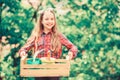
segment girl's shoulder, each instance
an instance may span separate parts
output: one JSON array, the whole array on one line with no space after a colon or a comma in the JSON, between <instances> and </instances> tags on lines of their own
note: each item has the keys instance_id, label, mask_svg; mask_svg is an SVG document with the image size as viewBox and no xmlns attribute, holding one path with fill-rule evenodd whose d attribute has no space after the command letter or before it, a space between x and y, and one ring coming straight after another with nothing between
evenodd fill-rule
<instances>
[{"instance_id":1,"label":"girl's shoulder","mask_svg":"<svg viewBox=\"0 0 120 80\"><path fill-rule=\"evenodd\" d=\"M62 33L60 33L57 35L61 38L66 38L66 36Z\"/></svg>"},{"instance_id":2,"label":"girl's shoulder","mask_svg":"<svg viewBox=\"0 0 120 80\"><path fill-rule=\"evenodd\" d=\"M27 42L32 41L33 41L37 38L34 36L30 36L27 40Z\"/></svg>"}]
</instances>

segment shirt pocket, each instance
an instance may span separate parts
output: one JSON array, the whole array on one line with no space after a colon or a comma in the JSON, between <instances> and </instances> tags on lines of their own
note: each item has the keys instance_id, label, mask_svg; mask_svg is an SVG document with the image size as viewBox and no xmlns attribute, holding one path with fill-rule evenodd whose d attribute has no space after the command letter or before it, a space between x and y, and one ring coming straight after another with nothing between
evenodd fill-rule
<instances>
[{"instance_id":1,"label":"shirt pocket","mask_svg":"<svg viewBox=\"0 0 120 80\"><path fill-rule=\"evenodd\" d=\"M51 43L46 43L48 44L44 44L47 46L51 46Z\"/></svg>"},{"instance_id":2,"label":"shirt pocket","mask_svg":"<svg viewBox=\"0 0 120 80\"><path fill-rule=\"evenodd\" d=\"M45 44L44 43L42 39L42 38L38 40L37 45L37 46L41 46Z\"/></svg>"}]
</instances>

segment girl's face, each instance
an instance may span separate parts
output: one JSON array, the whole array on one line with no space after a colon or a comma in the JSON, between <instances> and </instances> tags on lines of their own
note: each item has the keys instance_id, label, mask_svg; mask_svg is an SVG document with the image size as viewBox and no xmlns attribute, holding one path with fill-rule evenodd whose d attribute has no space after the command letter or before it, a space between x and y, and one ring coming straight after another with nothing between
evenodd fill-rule
<instances>
[{"instance_id":1,"label":"girl's face","mask_svg":"<svg viewBox=\"0 0 120 80\"><path fill-rule=\"evenodd\" d=\"M47 31L45 30L50 31L55 25L55 17L53 13L49 11L45 11L43 16L42 23L44 27L44 31Z\"/></svg>"}]
</instances>

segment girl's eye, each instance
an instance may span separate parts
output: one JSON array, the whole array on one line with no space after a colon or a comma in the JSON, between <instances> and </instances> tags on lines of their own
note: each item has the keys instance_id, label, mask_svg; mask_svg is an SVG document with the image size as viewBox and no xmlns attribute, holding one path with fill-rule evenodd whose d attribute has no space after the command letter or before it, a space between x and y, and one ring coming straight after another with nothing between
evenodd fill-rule
<instances>
[{"instance_id":1,"label":"girl's eye","mask_svg":"<svg viewBox=\"0 0 120 80\"><path fill-rule=\"evenodd\" d=\"M54 20L54 18L51 18L51 20Z\"/></svg>"},{"instance_id":2,"label":"girl's eye","mask_svg":"<svg viewBox=\"0 0 120 80\"><path fill-rule=\"evenodd\" d=\"M45 18L45 20L48 20L48 18Z\"/></svg>"}]
</instances>

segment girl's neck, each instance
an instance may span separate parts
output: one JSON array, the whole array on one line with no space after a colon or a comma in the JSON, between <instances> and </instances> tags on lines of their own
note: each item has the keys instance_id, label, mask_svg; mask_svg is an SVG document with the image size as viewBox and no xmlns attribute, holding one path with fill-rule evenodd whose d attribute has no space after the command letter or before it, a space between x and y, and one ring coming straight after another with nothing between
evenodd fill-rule
<instances>
[{"instance_id":1,"label":"girl's neck","mask_svg":"<svg viewBox=\"0 0 120 80\"><path fill-rule=\"evenodd\" d=\"M46 30L46 29L42 31L46 34L52 31L50 30Z\"/></svg>"}]
</instances>

